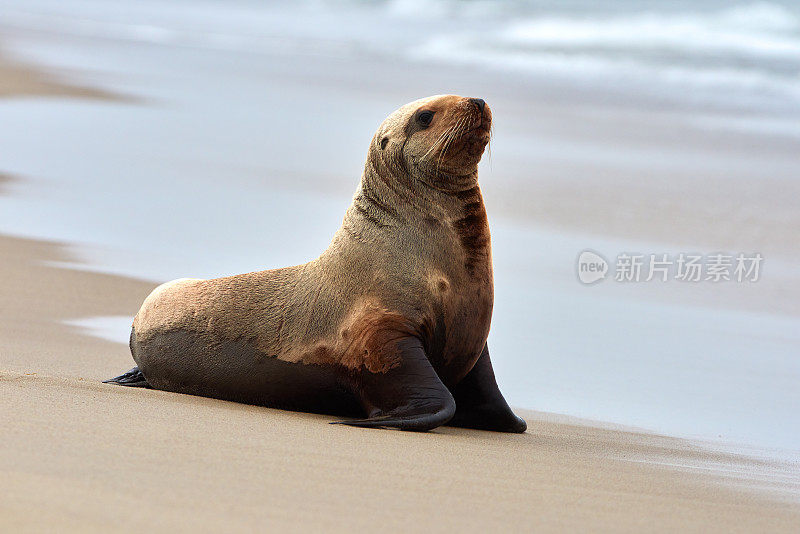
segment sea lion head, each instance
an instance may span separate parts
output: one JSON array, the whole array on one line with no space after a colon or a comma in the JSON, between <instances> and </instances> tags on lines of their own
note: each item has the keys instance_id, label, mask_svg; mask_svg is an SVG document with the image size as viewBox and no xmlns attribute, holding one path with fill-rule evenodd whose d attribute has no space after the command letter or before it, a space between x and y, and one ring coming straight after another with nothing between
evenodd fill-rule
<instances>
[{"instance_id":1,"label":"sea lion head","mask_svg":"<svg viewBox=\"0 0 800 534\"><path fill-rule=\"evenodd\" d=\"M492 117L490 108L482 99L448 95L436 95L406 104L394 112L382 123L373 140L371 153L377 153L381 162L392 170L402 169L407 170L409 175L438 182L430 184L435 187L448 189L460 182L477 180L477 165L490 139Z\"/></svg>"}]
</instances>

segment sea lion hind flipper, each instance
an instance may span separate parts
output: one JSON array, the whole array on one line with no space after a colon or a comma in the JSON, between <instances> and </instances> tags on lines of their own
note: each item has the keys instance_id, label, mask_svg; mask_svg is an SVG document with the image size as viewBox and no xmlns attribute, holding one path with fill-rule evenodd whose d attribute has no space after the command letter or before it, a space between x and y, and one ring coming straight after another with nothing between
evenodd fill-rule
<instances>
[{"instance_id":1,"label":"sea lion hind flipper","mask_svg":"<svg viewBox=\"0 0 800 534\"><path fill-rule=\"evenodd\" d=\"M133 369L121 375L111 379L103 381L103 383L111 383L124 386L133 387L139 387L152 389L152 386L148 382L138 367L134 367Z\"/></svg>"},{"instance_id":2,"label":"sea lion hind flipper","mask_svg":"<svg viewBox=\"0 0 800 534\"><path fill-rule=\"evenodd\" d=\"M456 414L448 424L452 426L511 433L524 433L528 427L526 421L514 414L501 393L496 381L491 362L487 345L483 350L478 360L470 371L452 390L457 406Z\"/></svg>"},{"instance_id":3,"label":"sea lion hind flipper","mask_svg":"<svg viewBox=\"0 0 800 534\"><path fill-rule=\"evenodd\" d=\"M384 373L374 373L363 369L355 379L355 388L363 407L370 417L363 419L337 421L334 423L369 428L393 428L412 431L427 431L446 424L456 412L456 405L452 395L441 381L428 360L421 343L418 339L410 337L397 341L395 346L400 355L400 364Z\"/></svg>"}]
</instances>

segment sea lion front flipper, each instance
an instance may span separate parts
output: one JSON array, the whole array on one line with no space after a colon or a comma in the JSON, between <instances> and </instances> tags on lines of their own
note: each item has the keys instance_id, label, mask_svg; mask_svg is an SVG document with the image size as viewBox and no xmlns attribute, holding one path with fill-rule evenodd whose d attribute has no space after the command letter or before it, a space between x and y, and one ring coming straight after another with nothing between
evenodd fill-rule
<instances>
[{"instance_id":1,"label":"sea lion front flipper","mask_svg":"<svg viewBox=\"0 0 800 534\"><path fill-rule=\"evenodd\" d=\"M441 381L428 360L420 341L412 337L407 337L395 342L400 356L400 365L384 373L374 373L363 369L354 381L354 389L369 416L365 419L337 421L336 423L362 427L387 427L415 431L427 431L447 423L456 412L456 404L450 392Z\"/></svg>"},{"instance_id":2,"label":"sea lion front flipper","mask_svg":"<svg viewBox=\"0 0 800 534\"><path fill-rule=\"evenodd\" d=\"M522 419L514 414L501 393L496 381L491 362L487 345L483 350L478 360L470 371L452 390L457 406L456 414L448 425L453 426L503 432L522 433L527 429L527 423Z\"/></svg>"}]
</instances>

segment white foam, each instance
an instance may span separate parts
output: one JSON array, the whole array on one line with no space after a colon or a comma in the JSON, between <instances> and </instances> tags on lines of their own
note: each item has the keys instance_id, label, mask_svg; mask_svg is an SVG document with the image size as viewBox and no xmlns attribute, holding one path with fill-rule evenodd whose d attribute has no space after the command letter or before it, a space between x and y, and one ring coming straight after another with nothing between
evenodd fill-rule
<instances>
[{"instance_id":1,"label":"white foam","mask_svg":"<svg viewBox=\"0 0 800 534\"><path fill-rule=\"evenodd\" d=\"M776 6L755 6L749 9L741 8L709 13L675 14L651 13L588 19L544 17L513 24L500 35L505 44L551 46L564 48L611 47L637 52L643 49L661 49L693 53L731 53L764 57L787 57L796 61L800 47L800 36L794 31L798 24L791 13ZM762 16L766 8L771 17Z\"/></svg>"}]
</instances>

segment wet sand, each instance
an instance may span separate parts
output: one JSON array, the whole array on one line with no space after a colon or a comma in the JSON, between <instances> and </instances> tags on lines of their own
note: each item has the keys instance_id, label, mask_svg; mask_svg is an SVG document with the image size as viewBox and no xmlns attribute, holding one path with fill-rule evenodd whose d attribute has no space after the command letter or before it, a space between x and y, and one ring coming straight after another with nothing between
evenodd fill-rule
<instances>
[{"instance_id":1,"label":"wet sand","mask_svg":"<svg viewBox=\"0 0 800 534\"><path fill-rule=\"evenodd\" d=\"M100 379L133 366L127 346L83 335L74 328L63 323L64 320L97 315L134 315L143 300L156 284L123 277L48 266L46 262L72 261L73 257L65 244L22 239L0 234L0 278L3 282L0 316L0 369L6 371L35 372Z\"/></svg>"},{"instance_id":2,"label":"wet sand","mask_svg":"<svg viewBox=\"0 0 800 534\"><path fill-rule=\"evenodd\" d=\"M17 532L56 529L63 532L141 531L142 524L156 531L238 532L271 529L286 531L318 529L347 532L362 529L388 531L422 530L607 531L790 532L800 521L799 506L755 490L753 483L681 465L700 466L717 459L728 469L753 467L730 457L706 454L678 440L552 421L544 414L525 413L530 429L525 435L506 435L447 428L424 434L361 430L327 424L331 419L161 392L107 386L89 378L3 373L0 382L0 395L7 400L0 421L9 434L0 444L0 471L5 495L0 504L0 528Z\"/></svg>"}]
</instances>

